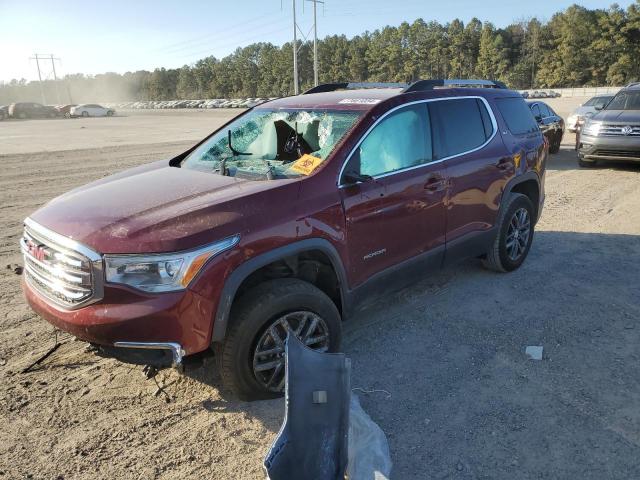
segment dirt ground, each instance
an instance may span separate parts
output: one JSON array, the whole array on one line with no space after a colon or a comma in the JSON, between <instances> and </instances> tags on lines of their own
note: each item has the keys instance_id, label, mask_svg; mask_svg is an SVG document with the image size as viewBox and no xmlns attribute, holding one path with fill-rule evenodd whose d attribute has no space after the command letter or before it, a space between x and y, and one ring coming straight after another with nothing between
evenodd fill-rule
<instances>
[{"instance_id":1,"label":"dirt ground","mask_svg":"<svg viewBox=\"0 0 640 480\"><path fill-rule=\"evenodd\" d=\"M577 168L572 135L567 135L561 152L551 157L546 180L547 200L529 257L521 269L508 275L486 272L473 260L432 275L410 289L379 301L345 324L344 350L353 361L352 386L390 392L359 393L363 407L388 435L396 479L640 479L640 288L640 166L613 165L587 170ZM261 461L283 418L283 400L242 404L221 391L211 358L187 367L184 376L170 369L155 377L164 390L143 376L141 369L87 353L85 344L62 333L62 347L29 374L20 371L54 344L53 328L26 307L13 268L21 263L17 245L24 218L52 197L89 181L137 164L176 154L228 118L228 111L190 112L148 112L107 119L0 122L0 435L0 478L69 479L139 478L180 479L263 479ZM523 351L527 345L544 345L544 359L538 363L527 359ZM549 101L564 117L579 99Z\"/></svg>"}]
</instances>

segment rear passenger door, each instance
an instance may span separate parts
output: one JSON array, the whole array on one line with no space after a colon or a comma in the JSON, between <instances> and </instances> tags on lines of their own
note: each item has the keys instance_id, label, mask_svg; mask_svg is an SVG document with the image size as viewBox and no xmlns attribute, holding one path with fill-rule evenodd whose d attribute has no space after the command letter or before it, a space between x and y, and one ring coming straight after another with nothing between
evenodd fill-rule
<instances>
[{"instance_id":1,"label":"rear passenger door","mask_svg":"<svg viewBox=\"0 0 640 480\"><path fill-rule=\"evenodd\" d=\"M452 260L461 256L469 256L484 253L491 229L496 222L502 189L515 172L514 159L505 154L505 147L497 131L497 122L487 102L482 97L445 98L429 103L433 126L434 152L437 158L443 161L449 178L449 190L447 202L447 225L446 229L447 259Z\"/></svg>"},{"instance_id":2,"label":"rear passenger door","mask_svg":"<svg viewBox=\"0 0 640 480\"><path fill-rule=\"evenodd\" d=\"M340 189L346 221L347 236L349 243L349 270L354 286L358 286L375 274L419 256L425 260L423 266L440 265L443 253L445 224L444 201L446 190L446 176L442 163L434 162L429 113L425 101L400 107L385 116L366 133L344 166L340 182ZM353 183L347 179L349 173L367 176L364 181ZM429 252L425 257L420 255Z\"/></svg>"}]
</instances>

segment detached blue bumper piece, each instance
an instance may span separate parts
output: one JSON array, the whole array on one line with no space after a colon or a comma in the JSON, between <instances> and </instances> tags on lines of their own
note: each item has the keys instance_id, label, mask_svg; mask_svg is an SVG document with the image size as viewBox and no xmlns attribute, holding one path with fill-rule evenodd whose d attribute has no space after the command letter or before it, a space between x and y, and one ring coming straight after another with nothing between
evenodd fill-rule
<instances>
[{"instance_id":1,"label":"detached blue bumper piece","mask_svg":"<svg viewBox=\"0 0 640 480\"><path fill-rule=\"evenodd\" d=\"M286 383L285 392L286 406L284 422L264 461L265 470L270 480L310 479L319 480L343 480L347 464L350 397L351 393L350 380L351 363L342 353L321 353L310 349L293 335L289 335L286 342Z\"/></svg>"}]
</instances>

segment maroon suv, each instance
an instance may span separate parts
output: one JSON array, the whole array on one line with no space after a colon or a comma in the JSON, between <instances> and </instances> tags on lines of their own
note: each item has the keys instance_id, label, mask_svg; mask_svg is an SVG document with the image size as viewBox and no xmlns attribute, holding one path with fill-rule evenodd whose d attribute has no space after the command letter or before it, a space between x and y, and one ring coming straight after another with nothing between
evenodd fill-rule
<instances>
[{"instance_id":1,"label":"maroon suv","mask_svg":"<svg viewBox=\"0 0 640 480\"><path fill-rule=\"evenodd\" d=\"M289 331L320 352L339 350L342 324L365 298L412 282L432 269L469 257L480 257L489 268L504 272L518 268L527 256L544 199L544 178L548 147L523 97L496 82L423 80L409 85L332 84L319 86L304 94L264 103L241 114L183 154L107 177L58 197L27 218L21 244L25 259L24 292L33 309L54 325L123 360L162 366L181 363L183 357L213 348L225 383L241 398L257 398L281 393L284 382L283 343Z\"/></svg>"}]
</instances>

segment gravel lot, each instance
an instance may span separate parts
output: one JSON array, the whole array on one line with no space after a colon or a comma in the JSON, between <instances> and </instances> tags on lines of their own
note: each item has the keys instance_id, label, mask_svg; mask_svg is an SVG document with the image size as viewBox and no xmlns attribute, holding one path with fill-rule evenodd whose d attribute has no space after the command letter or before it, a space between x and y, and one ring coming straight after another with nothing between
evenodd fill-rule
<instances>
[{"instance_id":1,"label":"gravel lot","mask_svg":"<svg viewBox=\"0 0 640 480\"><path fill-rule=\"evenodd\" d=\"M640 288L640 166L624 165L578 170L571 135L567 135L561 152L551 157L547 178L547 203L528 259L519 271L506 275L489 273L474 260L445 270L396 295L381 299L345 325L344 350L353 361L352 386L391 392L360 394L363 407L389 436L395 479L640 479ZM19 372L54 344L53 328L26 308L13 267L22 263L17 246L23 218L46 201L74 187L125 168L178 153L238 111L125 112L120 118L0 122L0 219L0 325L0 478L69 479L83 478L242 479L263 478L260 461L281 424L284 401L238 403L221 392L211 358L187 367L184 376L172 370L161 372L156 379L163 389L144 377L141 370L85 351L86 345L62 333L60 349L30 373ZM523 351L527 345L544 345L543 361L528 361ZM581 98L548 101L564 116Z\"/></svg>"}]
</instances>

